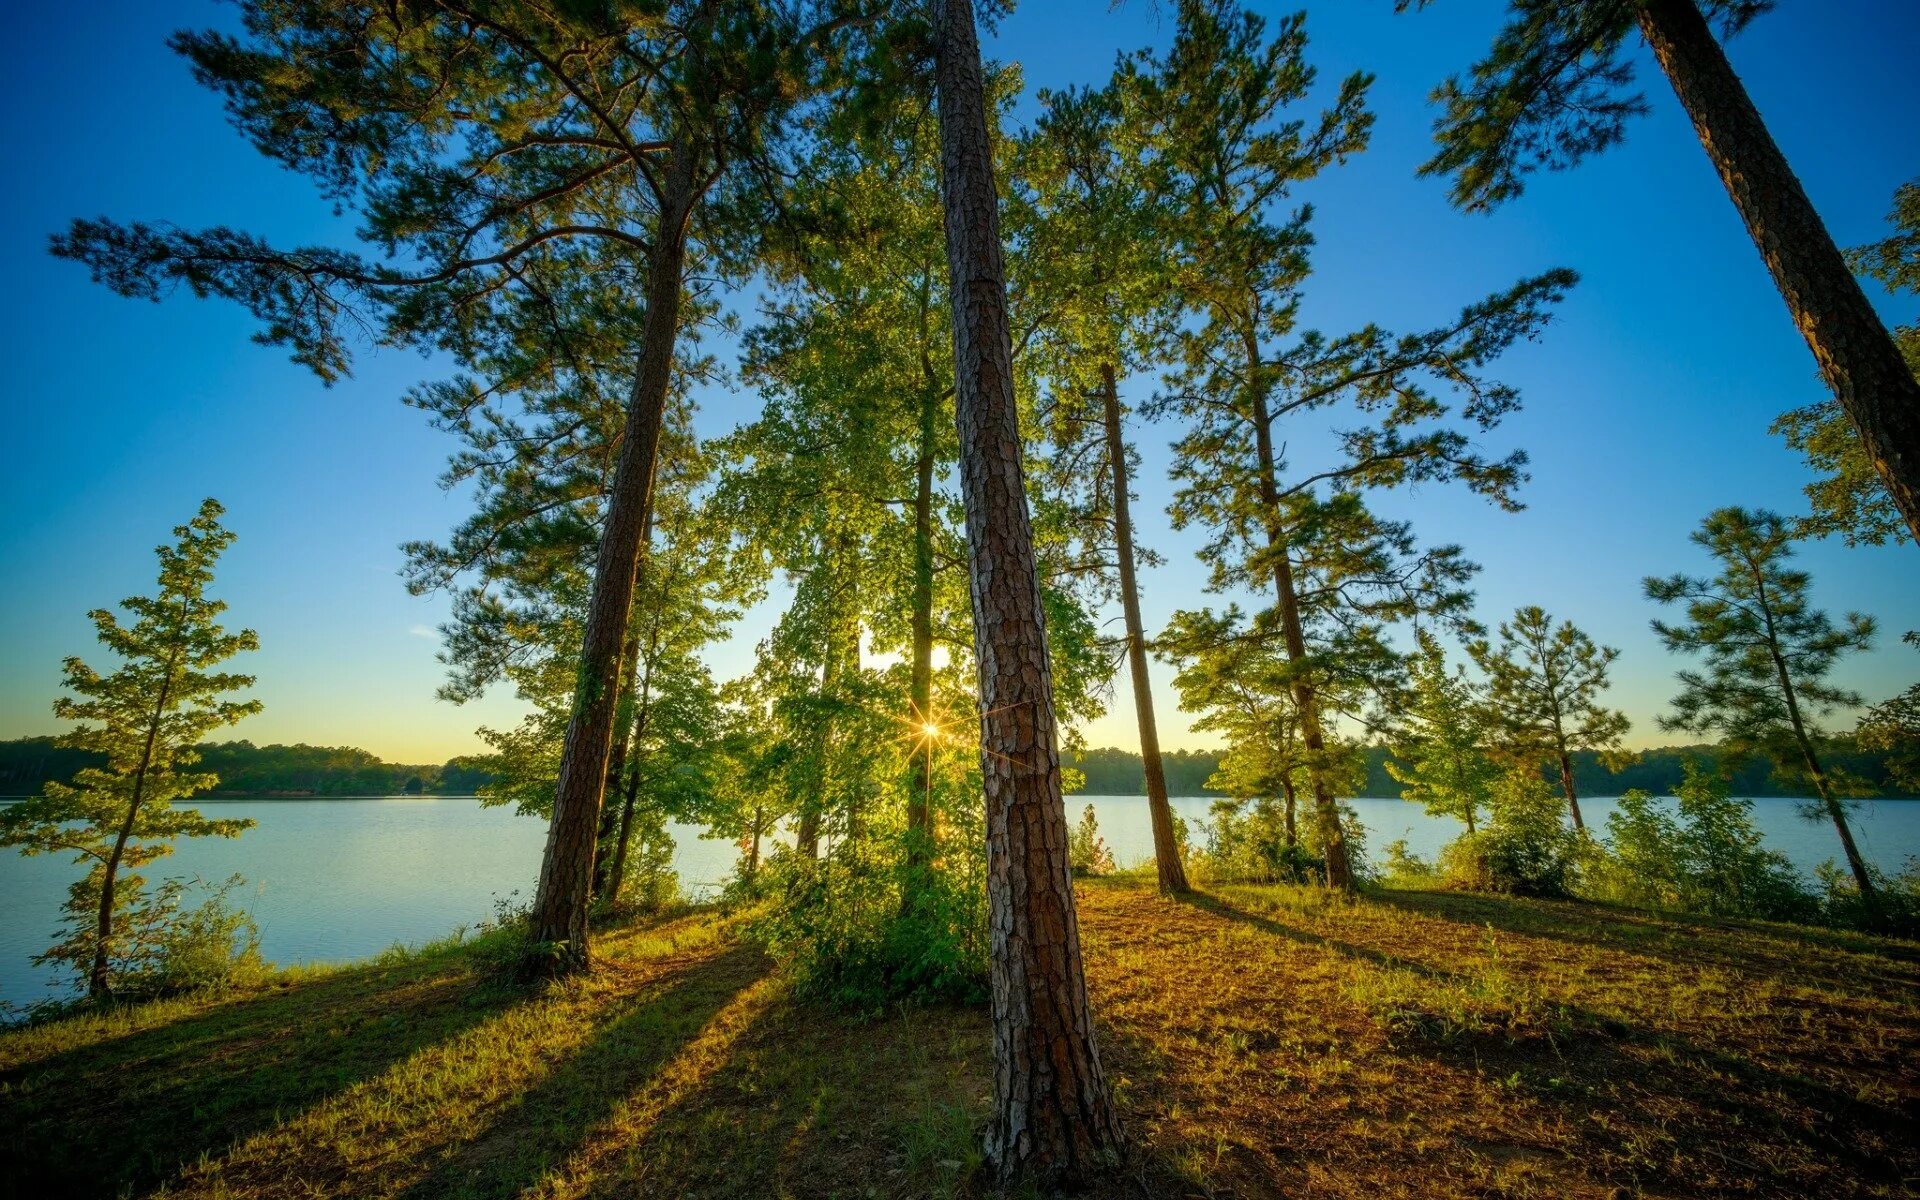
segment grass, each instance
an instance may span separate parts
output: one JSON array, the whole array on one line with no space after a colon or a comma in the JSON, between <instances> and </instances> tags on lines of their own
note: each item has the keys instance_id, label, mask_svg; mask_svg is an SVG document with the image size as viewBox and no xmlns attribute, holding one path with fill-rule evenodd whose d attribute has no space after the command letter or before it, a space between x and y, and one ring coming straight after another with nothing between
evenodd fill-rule
<instances>
[{"instance_id":1,"label":"grass","mask_svg":"<svg viewBox=\"0 0 1920 1200\"><path fill-rule=\"evenodd\" d=\"M1587 905L1392 891L1347 903L1293 888L1221 887L1175 902L1130 879L1080 883L1083 939L1103 1050L1135 1149L1113 1196L1901 1196L1919 1183L1920 945L1776 926L1672 919ZM862 1022L793 1000L778 970L713 911L606 930L603 968L583 980L544 986L503 983L487 944L447 944L354 967L284 976L259 991L78 1016L0 1035L0 1194L22 1196L365 1197L553 1197L972 1196L989 1090L986 1016L977 1010L920 1009Z\"/></svg>"}]
</instances>

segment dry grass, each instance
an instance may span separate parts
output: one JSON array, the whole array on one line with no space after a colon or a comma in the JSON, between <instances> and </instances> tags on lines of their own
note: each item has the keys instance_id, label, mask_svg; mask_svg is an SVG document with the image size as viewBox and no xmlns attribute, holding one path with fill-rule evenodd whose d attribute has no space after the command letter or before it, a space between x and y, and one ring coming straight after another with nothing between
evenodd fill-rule
<instances>
[{"instance_id":1,"label":"dry grass","mask_svg":"<svg viewBox=\"0 0 1920 1200\"><path fill-rule=\"evenodd\" d=\"M1683 923L1587 906L1397 892L1346 904L1286 888L1221 888L1186 902L1162 899L1137 883L1100 881L1081 886L1082 929L1106 1058L1135 1144L1130 1172L1104 1190L1116 1196L1899 1196L1918 1183L1920 947L1746 923ZM0 1194L38 1197L143 1194L212 1197L972 1196L976 1132L988 1105L984 1014L933 1008L862 1023L793 1002L776 971L711 912L611 930L600 940L606 966L585 980L540 989L500 983L484 952L461 946L283 981L261 993L83 1017L0 1036Z\"/></svg>"}]
</instances>

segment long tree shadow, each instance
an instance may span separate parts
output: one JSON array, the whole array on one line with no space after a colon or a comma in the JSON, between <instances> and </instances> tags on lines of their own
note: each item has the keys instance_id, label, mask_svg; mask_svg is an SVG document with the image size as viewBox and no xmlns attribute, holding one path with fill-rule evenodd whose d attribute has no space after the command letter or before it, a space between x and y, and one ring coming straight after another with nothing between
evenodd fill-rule
<instances>
[{"instance_id":1,"label":"long tree shadow","mask_svg":"<svg viewBox=\"0 0 1920 1200\"><path fill-rule=\"evenodd\" d=\"M114 1196L151 1187L192 1163L392 1066L422 1048L451 1037L526 1000L526 990L476 970L472 955L457 949L429 952L400 962L352 968L276 987L267 994L230 1001L169 1022L47 1054L0 1071L0 1094L6 1097L6 1137L0 1145L0 1195L73 1197Z\"/></svg>"},{"instance_id":2,"label":"long tree shadow","mask_svg":"<svg viewBox=\"0 0 1920 1200\"><path fill-rule=\"evenodd\" d=\"M549 1178L579 1183L551 1190L613 1200L635 1196L714 1197L943 1196L969 1194L991 1084L989 1030L984 1010L935 1006L864 1020L796 1000L775 984L698 1054L683 1055L674 1080L639 1101L599 1148L555 1167Z\"/></svg>"},{"instance_id":3,"label":"long tree shadow","mask_svg":"<svg viewBox=\"0 0 1920 1200\"><path fill-rule=\"evenodd\" d=\"M1380 890L1368 898L1401 911L1477 927L1492 926L1506 932L1650 958L1689 968L1710 965L1783 979L1805 980L1863 995L1882 994L1886 988L1920 989L1920 945L1845 931L1648 911L1583 901L1532 901L1520 903L1466 893Z\"/></svg>"},{"instance_id":4,"label":"long tree shadow","mask_svg":"<svg viewBox=\"0 0 1920 1200\"><path fill-rule=\"evenodd\" d=\"M1535 1102L1560 1111L1568 1129L1613 1132L1592 1146L1602 1176L1638 1185L1646 1164L1609 1169L1621 1127L1646 1124L1646 1136L1684 1148L1685 1153L1736 1163L1779 1194L1796 1194L1808 1184L1808 1173L1844 1163L1875 1186L1895 1185L1913 1165L1911 1154L1896 1153L1920 1115L1910 1098L1873 1102L1852 1091L1698 1042L1674 1031L1621 1020L1566 1001L1553 1001L1554 1017L1537 1036L1516 1037L1505 1032L1421 1034L1419 1025L1390 1039L1393 1052L1430 1058L1457 1070L1508 1081L1525 1089ZM1253 914L1215 897L1196 894L1188 902L1206 913L1383 969L1411 972L1440 984L1473 986L1473 976ZM1727 1130L1738 1130L1741 1142L1766 1148L1771 1157L1764 1163L1732 1157L1723 1144ZM1640 1105L1677 1097L1687 1101L1648 1123ZM1664 1182L1685 1187L1697 1186L1697 1176L1670 1174ZM1609 947L1627 953L1645 953L1633 947Z\"/></svg>"},{"instance_id":5,"label":"long tree shadow","mask_svg":"<svg viewBox=\"0 0 1920 1200\"><path fill-rule=\"evenodd\" d=\"M433 1166L399 1194L412 1200L453 1196L477 1199L517 1195L606 1133L607 1124L629 1098L653 1086L741 996L763 981L771 964L757 948L737 945L717 955L696 960L656 980L602 1023L591 1038L537 1083L491 1110L483 1128L458 1131L457 1139L429 1152Z\"/></svg>"}]
</instances>

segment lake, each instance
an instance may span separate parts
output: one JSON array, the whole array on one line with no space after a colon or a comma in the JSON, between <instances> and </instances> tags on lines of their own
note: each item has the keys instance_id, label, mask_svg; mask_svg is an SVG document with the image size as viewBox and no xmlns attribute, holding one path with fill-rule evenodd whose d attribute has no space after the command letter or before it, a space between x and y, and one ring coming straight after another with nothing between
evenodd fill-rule
<instances>
[{"instance_id":1,"label":"lake","mask_svg":"<svg viewBox=\"0 0 1920 1200\"><path fill-rule=\"evenodd\" d=\"M397 943L417 944L487 920L499 901L523 902L533 889L544 842L545 822L463 797L397 797L353 799L265 799L200 802L211 816L254 818L259 826L236 840L212 838L181 842L177 853L148 867L149 879L191 875L218 882L238 872L249 882L235 897L259 924L265 957L280 964L350 960L371 955ZM30 957L52 943L60 903L81 869L63 856L22 857L0 854L0 1002L30 1002L54 996L50 972L31 966ZM1920 801L1865 801L1855 813L1855 834L1868 860L1891 872L1920 851ZM1456 822L1428 817L1416 806L1399 800L1363 799L1352 802L1366 828L1367 845L1377 857L1391 841L1404 837L1413 851L1429 859L1459 831ZM1831 826L1801 820L1791 799L1755 800L1755 820L1770 844L1807 872L1840 852ZM1105 840L1122 866L1151 857L1151 834L1144 797L1068 797L1070 821L1092 802ZM675 826L676 869L689 891L709 891L729 875L737 855L732 843L701 838L697 827ZM1174 809L1191 822L1206 820L1211 798L1175 799ZM1582 801L1589 824L1602 829L1612 801L1601 798Z\"/></svg>"}]
</instances>

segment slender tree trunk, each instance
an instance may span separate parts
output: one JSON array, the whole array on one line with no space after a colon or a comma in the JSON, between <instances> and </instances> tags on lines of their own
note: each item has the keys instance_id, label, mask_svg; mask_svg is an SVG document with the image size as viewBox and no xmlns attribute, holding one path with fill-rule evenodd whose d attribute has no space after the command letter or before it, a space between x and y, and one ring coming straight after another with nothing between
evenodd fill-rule
<instances>
[{"instance_id":1,"label":"slender tree trunk","mask_svg":"<svg viewBox=\"0 0 1920 1200\"><path fill-rule=\"evenodd\" d=\"M1282 777L1282 786L1284 801L1284 823L1286 844L1290 847L1298 846L1297 821L1297 795L1295 786L1290 775Z\"/></svg>"},{"instance_id":2,"label":"slender tree trunk","mask_svg":"<svg viewBox=\"0 0 1920 1200\"><path fill-rule=\"evenodd\" d=\"M1783 697L1795 739L1822 803L1838 834L1851 872L1863 899L1871 907L1877 907L1877 891L1852 835L1844 810L1834 793L1806 729L1791 676L1780 650L1771 606L1764 579L1756 569L1753 574L1764 623L1768 650Z\"/></svg>"},{"instance_id":3,"label":"slender tree trunk","mask_svg":"<svg viewBox=\"0 0 1920 1200\"><path fill-rule=\"evenodd\" d=\"M1126 455L1114 368L1102 362L1101 371L1105 433L1112 488L1117 566L1127 642L1127 649L1154 844L1158 887L1162 893L1181 894L1190 891L1176 839L1155 720L1144 630L1138 598Z\"/></svg>"},{"instance_id":4,"label":"slender tree trunk","mask_svg":"<svg viewBox=\"0 0 1920 1200\"><path fill-rule=\"evenodd\" d=\"M94 952L89 972L89 996L98 999L111 995L110 960L117 873L145 798L145 783L156 747L161 720L169 700L180 651L177 644L169 655L166 671L149 724L140 761L136 769L128 811L117 833L113 847L103 867L101 895L96 921ZM183 623L186 615L183 610L181 617Z\"/></svg>"},{"instance_id":5,"label":"slender tree trunk","mask_svg":"<svg viewBox=\"0 0 1920 1200\"><path fill-rule=\"evenodd\" d=\"M1576 831L1584 836L1586 830L1576 791L1570 756L1566 748L1560 747L1557 753L1561 784L1569 805L1573 824Z\"/></svg>"},{"instance_id":6,"label":"slender tree trunk","mask_svg":"<svg viewBox=\"0 0 1920 1200\"><path fill-rule=\"evenodd\" d=\"M630 629L622 654L622 670L623 684L615 718L616 739L610 751L605 786L608 794L617 796L621 794L629 745L632 740L638 669L638 631ZM600 824L597 832L593 885L594 895L610 901L617 898L617 886L609 893L610 868L615 840L620 834L621 814L613 805L603 803Z\"/></svg>"},{"instance_id":7,"label":"slender tree trunk","mask_svg":"<svg viewBox=\"0 0 1920 1200\"><path fill-rule=\"evenodd\" d=\"M1044 1188L1068 1185L1108 1167L1124 1149L1123 1137L1099 1057L1085 982L1070 870L1043 606L1024 482L986 94L971 0L935 0L936 87L955 352L956 410L979 681L987 835L995 1100L984 1147L1003 1188L1030 1179Z\"/></svg>"},{"instance_id":8,"label":"slender tree trunk","mask_svg":"<svg viewBox=\"0 0 1920 1200\"><path fill-rule=\"evenodd\" d=\"M645 742L650 726L653 665L657 659L661 628L657 620L650 624L648 645L645 658L636 661L635 672L638 684L633 703L630 762L623 764L625 771L622 806L613 848L612 864L609 873L607 898L611 903L617 901L624 886L640 777L640 769L645 760Z\"/></svg>"},{"instance_id":9,"label":"slender tree trunk","mask_svg":"<svg viewBox=\"0 0 1920 1200\"><path fill-rule=\"evenodd\" d=\"M1256 384L1252 395L1260 487L1285 647L1289 662L1297 668L1307 657L1303 623L1299 610L1289 549L1278 519L1279 501L1269 415L1264 391ZM1290 687L1298 715L1314 803L1315 821L1322 835L1327 887L1347 891L1355 888L1337 802L1327 782L1323 760L1325 747L1317 691L1311 680L1296 672ZM1257 354L1249 354L1255 375L1261 370Z\"/></svg>"},{"instance_id":10,"label":"slender tree trunk","mask_svg":"<svg viewBox=\"0 0 1920 1200\"><path fill-rule=\"evenodd\" d=\"M1638 25L1686 111L1828 384L1842 406L1914 538L1920 541L1920 384L1872 306L1771 135L1694 0L1647 0L1639 6Z\"/></svg>"},{"instance_id":11,"label":"slender tree trunk","mask_svg":"<svg viewBox=\"0 0 1920 1200\"><path fill-rule=\"evenodd\" d=\"M750 879L756 875L760 864L764 817L764 808L756 803L752 820L752 834L747 867L747 874Z\"/></svg>"},{"instance_id":12,"label":"slender tree trunk","mask_svg":"<svg viewBox=\"0 0 1920 1200\"><path fill-rule=\"evenodd\" d=\"M561 759L555 803L531 916L532 940L560 947L552 967L562 970L580 969L589 963L587 914L591 896L595 844L617 701L622 648L651 509L657 451L674 367L688 223L694 191L694 153L684 142L671 149L666 184L669 202L663 207L650 264L641 350L596 564L572 710Z\"/></svg>"},{"instance_id":13,"label":"slender tree trunk","mask_svg":"<svg viewBox=\"0 0 1920 1200\"><path fill-rule=\"evenodd\" d=\"M933 604L934 572L933 543L933 488L939 396L929 387L922 389L914 507L914 567L911 624L910 708L917 735L925 740L925 752L912 755L906 817L908 866L922 868L930 861L933 844L932 779L932 749L937 733L932 703ZM918 877L910 872L910 882Z\"/></svg>"}]
</instances>

